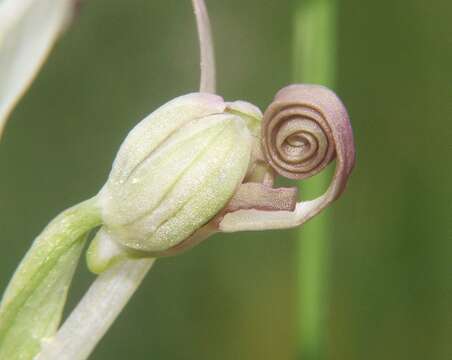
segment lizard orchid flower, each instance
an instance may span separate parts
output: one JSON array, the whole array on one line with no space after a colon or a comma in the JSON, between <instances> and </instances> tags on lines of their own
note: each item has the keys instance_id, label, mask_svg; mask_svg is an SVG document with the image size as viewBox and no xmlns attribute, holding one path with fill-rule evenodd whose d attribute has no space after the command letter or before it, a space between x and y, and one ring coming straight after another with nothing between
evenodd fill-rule
<instances>
[{"instance_id":1,"label":"lizard orchid flower","mask_svg":"<svg viewBox=\"0 0 452 360\"><path fill-rule=\"evenodd\" d=\"M255 106L243 100L226 101L215 93L215 65L210 24L203 0L193 0L200 44L201 70L199 91L177 97L158 108L136 125L125 138L117 154L107 181L95 197L67 210L54 219L37 238L16 271L5 293L0 306L0 358L49 360L54 359L85 359L121 311L157 258L181 253L217 232L229 232L289 228L301 225L324 209L343 192L354 164L354 146L351 126L345 106L331 90L317 85L295 84L283 87L263 113ZM87 233L95 227L100 227L87 252L87 261L89 269L99 275L75 309L57 332L67 291ZM329 187L323 195L315 199L299 202L296 188L274 187L276 175L296 180L302 180L320 172L336 158L336 170Z\"/></svg>"}]
</instances>

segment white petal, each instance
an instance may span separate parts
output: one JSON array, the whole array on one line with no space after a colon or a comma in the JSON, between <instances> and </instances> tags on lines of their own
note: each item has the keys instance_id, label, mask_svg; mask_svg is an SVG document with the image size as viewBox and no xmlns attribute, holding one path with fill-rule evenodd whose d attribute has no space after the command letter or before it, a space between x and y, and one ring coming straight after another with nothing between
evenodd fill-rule
<instances>
[{"instance_id":1,"label":"white petal","mask_svg":"<svg viewBox=\"0 0 452 360\"><path fill-rule=\"evenodd\" d=\"M7 118L20 98L25 92L48 55L51 48L58 36L64 28L74 8L74 0L2 0L0 4L0 138Z\"/></svg>"}]
</instances>

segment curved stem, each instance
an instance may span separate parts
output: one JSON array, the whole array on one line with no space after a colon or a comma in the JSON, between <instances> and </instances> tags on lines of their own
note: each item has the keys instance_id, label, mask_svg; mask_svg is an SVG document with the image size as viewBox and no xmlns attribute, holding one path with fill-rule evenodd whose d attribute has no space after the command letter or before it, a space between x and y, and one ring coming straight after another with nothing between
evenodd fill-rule
<instances>
[{"instance_id":1,"label":"curved stem","mask_svg":"<svg viewBox=\"0 0 452 360\"><path fill-rule=\"evenodd\" d=\"M329 216L324 213L311 221L298 231L299 244L298 253L299 325L299 348L302 358L321 360L326 358L327 350L327 331L326 327L328 308L329 241L331 235L329 229ZM321 84L332 87L335 79L335 31L336 9L335 0L295 0L294 37L294 76L296 81L300 82ZM329 173L324 171L316 180L303 184L302 193L309 198L322 191L328 185Z\"/></svg>"},{"instance_id":2,"label":"curved stem","mask_svg":"<svg viewBox=\"0 0 452 360\"><path fill-rule=\"evenodd\" d=\"M155 259L140 259L138 260L126 260L115 265L98 276L82 299L53 338L42 344L42 351L34 360L82 360L87 358L122 310L136 290L153 264Z\"/></svg>"},{"instance_id":3,"label":"curved stem","mask_svg":"<svg viewBox=\"0 0 452 360\"><path fill-rule=\"evenodd\" d=\"M200 81L200 92L215 93L216 91L216 76L215 65L214 50L211 31L211 27L206 6L204 0L192 0L192 2L195 14L200 47L200 68L201 72Z\"/></svg>"}]
</instances>

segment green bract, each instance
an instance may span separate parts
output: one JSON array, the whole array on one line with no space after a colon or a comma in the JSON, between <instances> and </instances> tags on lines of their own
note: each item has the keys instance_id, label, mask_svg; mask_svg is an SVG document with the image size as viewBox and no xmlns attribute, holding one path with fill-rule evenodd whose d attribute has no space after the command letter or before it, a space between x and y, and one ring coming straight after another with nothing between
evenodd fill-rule
<instances>
[{"instance_id":1,"label":"green bract","mask_svg":"<svg viewBox=\"0 0 452 360\"><path fill-rule=\"evenodd\" d=\"M202 93L193 93L172 100L155 111L138 124L129 134L122 145L114 162L112 171L106 184L100 194L100 201L104 226L103 230L113 240L127 249L155 253L163 252L181 243L216 215L227 203L243 180L252 161L251 157L253 141L253 137L247 125L251 115L245 115L229 109L227 104L219 96Z\"/></svg>"}]
</instances>

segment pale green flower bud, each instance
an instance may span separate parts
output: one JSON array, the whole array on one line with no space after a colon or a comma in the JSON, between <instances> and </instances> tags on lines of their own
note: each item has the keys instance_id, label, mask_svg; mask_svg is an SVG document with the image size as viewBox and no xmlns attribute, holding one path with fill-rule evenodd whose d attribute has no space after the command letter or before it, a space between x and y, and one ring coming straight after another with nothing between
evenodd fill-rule
<instances>
[{"instance_id":1,"label":"pale green flower bud","mask_svg":"<svg viewBox=\"0 0 452 360\"><path fill-rule=\"evenodd\" d=\"M180 244L213 218L224 208L242 182L252 162L253 137L247 125L249 121L237 111L229 111L228 104L214 94L194 93L177 98L162 106L137 125L129 134L122 145L114 162L110 176L100 195L105 234L125 249L155 254L159 254Z\"/></svg>"}]
</instances>

